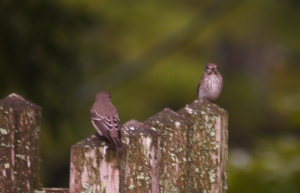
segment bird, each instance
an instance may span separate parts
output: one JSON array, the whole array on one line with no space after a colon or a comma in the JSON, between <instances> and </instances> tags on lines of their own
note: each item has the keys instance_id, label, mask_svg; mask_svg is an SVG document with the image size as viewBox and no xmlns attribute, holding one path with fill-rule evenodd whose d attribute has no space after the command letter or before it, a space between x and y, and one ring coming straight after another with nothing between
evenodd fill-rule
<instances>
[{"instance_id":1,"label":"bird","mask_svg":"<svg viewBox=\"0 0 300 193\"><path fill-rule=\"evenodd\" d=\"M100 136L104 136L109 142L115 146L118 151L122 151L123 147L123 143L121 141L121 133L120 122L118 114L116 109L112 103L111 100L111 96L109 92L103 91L105 92L99 92L96 96L95 102L94 103L90 111L91 121L94 127L97 131Z\"/></svg>"},{"instance_id":2,"label":"bird","mask_svg":"<svg viewBox=\"0 0 300 193\"><path fill-rule=\"evenodd\" d=\"M223 85L223 78L221 74L217 69L217 65L213 63L209 63L207 64L202 77L199 83L198 88L198 98L200 101L204 101L202 100L205 99L211 102L215 101L217 99L221 92Z\"/></svg>"}]
</instances>

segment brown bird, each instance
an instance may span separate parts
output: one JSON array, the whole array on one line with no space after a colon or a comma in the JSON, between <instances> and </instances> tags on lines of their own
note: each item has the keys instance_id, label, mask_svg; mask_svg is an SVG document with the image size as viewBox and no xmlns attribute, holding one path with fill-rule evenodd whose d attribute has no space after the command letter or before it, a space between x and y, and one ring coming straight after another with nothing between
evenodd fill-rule
<instances>
[{"instance_id":1,"label":"brown bird","mask_svg":"<svg viewBox=\"0 0 300 193\"><path fill-rule=\"evenodd\" d=\"M101 137L102 136L103 136L108 139L110 143L111 143L115 146L118 151L122 151L123 145L121 141L121 135L120 122L116 108L115 108L111 102L111 97L110 93L106 92L100 92L96 95L96 99L91 109L91 120L93 125Z\"/></svg>"},{"instance_id":2,"label":"brown bird","mask_svg":"<svg viewBox=\"0 0 300 193\"><path fill-rule=\"evenodd\" d=\"M213 63L208 63L206 66L205 70L201 79L199 83L198 90L198 98L201 100L206 99L212 102L217 99L221 92L223 85L223 79L221 74L217 69L217 65Z\"/></svg>"}]
</instances>

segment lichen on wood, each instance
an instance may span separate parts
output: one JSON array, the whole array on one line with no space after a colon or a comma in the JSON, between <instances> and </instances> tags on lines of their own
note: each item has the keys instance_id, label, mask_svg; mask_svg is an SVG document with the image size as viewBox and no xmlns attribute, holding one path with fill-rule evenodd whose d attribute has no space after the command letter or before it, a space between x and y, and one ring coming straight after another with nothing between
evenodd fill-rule
<instances>
[{"instance_id":1,"label":"lichen on wood","mask_svg":"<svg viewBox=\"0 0 300 193\"><path fill-rule=\"evenodd\" d=\"M122 125L122 140L127 146L122 159L121 169L122 173L120 181L120 192L150 192L154 193L158 192L158 169L160 157L160 135L155 131L151 129L147 126L135 120L131 120Z\"/></svg>"},{"instance_id":2,"label":"lichen on wood","mask_svg":"<svg viewBox=\"0 0 300 193\"><path fill-rule=\"evenodd\" d=\"M227 172L228 150L228 115L227 111L208 101L199 101L197 100L176 112L182 116L194 121L194 125L190 131L189 136L190 146L188 154L189 164L188 170L189 176L188 175L189 183L189 192L225 193L227 189Z\"/></svg>"},{"instance_id":3,"label":"lichen on wood","mask_svg":"<svg viewBox=\"0 0 300 193\"><path fill-rule=\"evenodd\" d=\"M151 117L143 123L147 125L152 129L160 134L161 136L160 148L161 152L161 158L159 166L159 192L187 192L187 149L188 143L187 139L189 127L193 126L193 122L187 119L180 116L169 108L167 108L162 111Z\"/></svg>"},{"instance_id":4,"label":"lichen on wood","mask_svg":"<svg viewBox=\"0 0 300 193\"><path fill-rule=\"evenodd\" d=\"M122 156L122 152L115 151L109 142L105 138L98 135L98 133L96 133L72 146L71 151L70 179L70 193L119 193L119 179L120 161Z\"/></svg>"},{"instance_id":5,"label":"lichen on wood","mask_svg":"<svg viewBox=\"0 0 300 193\"><path fill-rule=\"evenodd\" d=\"M32 192L40 187L40 180L39 176L40 168L40 142L41 114L42 108L13 93L0 101L0 144L1 142L0 151L0 173L1 185L0 190L3 192L18 192L23 193Z\"/></svg>"}]
</instances>

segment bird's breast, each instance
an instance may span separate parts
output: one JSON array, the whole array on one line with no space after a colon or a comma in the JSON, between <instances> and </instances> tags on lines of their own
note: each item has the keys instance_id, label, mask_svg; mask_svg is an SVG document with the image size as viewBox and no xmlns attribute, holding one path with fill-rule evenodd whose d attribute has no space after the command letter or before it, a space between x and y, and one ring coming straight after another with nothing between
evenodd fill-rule
<instances>
[{"instance_id":1,"label":"bird's breast","mask_svg":"<svg viewBox=\"0 0 300 193\"><path fill-rule=\"evenodd\" d=\"M211 75L208 80L208 85L209 91L208 95L210 96L207 96L213 100L215 100L219 95L221 91L221 79L216 75Z\"/></svg>"}]
</instances>

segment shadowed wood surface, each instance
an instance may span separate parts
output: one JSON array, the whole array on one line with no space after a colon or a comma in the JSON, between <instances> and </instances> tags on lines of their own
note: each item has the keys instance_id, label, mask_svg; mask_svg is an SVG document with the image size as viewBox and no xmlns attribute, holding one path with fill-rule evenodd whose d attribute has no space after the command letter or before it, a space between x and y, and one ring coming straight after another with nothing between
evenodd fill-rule
<instances>
[{"instance_id":1,"label":"shadowed wood surface","mask_svg":"<svg viewBox=\"0 0 300 193\"><path fill-rule=\"evenodd\" d=\"M135 120L131 120L122 125L122 141L127 144L126 152L122 160L121 171L122 169L122 174L120 182L121 192L150 192L154 193L158 192L158 170L160 159L160 135L156 132L151 129L147 126Z\"/></svg>"},{"instance_id":2,"label":"shadowed wood surface","mask_svg":"<svg viewBox=\"0 0 300 193\"><path fill-rule=\"evenodd\" d=\"M0 101L0 131L1 135L0 142L1 140L0 153L0 168L2 171L0 172L1 186L0 188L1 192L11 192L30 193L39 188L40 184L40 180L39 176L40 170L40 134L42 113L42 109L38 106L13 93Z\"/></svg>"},{"instance_id":3,"label":"shadowed wood surface","mask_svg":"<svg viewBox=\"0 0 300 193\"><path fill-rule=\"evenodd\" d=\"M175 112L168 108L167 108L143 122L159 134L161 135L161 141L160 145L161 151L161 158L159 166L159 192L187 192L187 164L188 130L193 124L191 121L176 114Z\"/></svg>"},{"instance_id":4,"label":"shadowed wood surface","mask_svg":"<svg viewBox=\"0 0 300 193\"><path fill-rule=\"evenodd\" d=\"M206 101L201 102L197 100L176 112L179 114L195 122L195 124L190 131L189 140L191 143L191 148L189 148L188 156L189 164L188 170L189 192L225 193L227 189L227 172L228 150L228 112L216 105L216 104Z\"/></svg>"}]
</instances>

